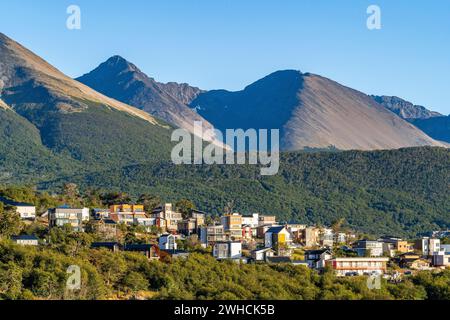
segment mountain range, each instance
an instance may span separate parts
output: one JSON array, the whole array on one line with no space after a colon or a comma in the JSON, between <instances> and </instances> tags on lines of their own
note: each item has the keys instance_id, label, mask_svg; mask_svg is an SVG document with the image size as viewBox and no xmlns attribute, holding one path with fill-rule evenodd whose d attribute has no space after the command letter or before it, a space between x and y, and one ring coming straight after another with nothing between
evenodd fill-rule
<instances>
[{"instance_id":1,"label":"mountain range","mask_svg":"<svg viewBox=\"0 0 450 320\"><path fill-rule=\"evenodd\" d=\"M394 112L420 129L434 139L450 143L450 114L448 117L437 112L431 111L422 106L416 105L397 97L383 96L372 96L376 101L385 107Z\"/></svg>"},{"instance_id":2,"label":"mountain range","mask_svg":"<svg viewBox=\"0 0 450 320\"><path fill-rule=\"evenodd\" d=\"M59 172L69 172L81 167L92 171L156 160L169 160L172 144L170 137L173 128L180 127L192 130L193 121L202 121L205 128L230 129L281 129L281 150L322 149L360 150L393 149L418 146L447 146L441 142L431 138L411 123L433 119L442 120L442 116L396 98L372 97L321 76L293 70L278 71L237 92L222 90L205 91L187 84L160 83L143 73L138 67L119 56L113 56L94 70L75 80L67 76L33 53L5 35L0 34L0 116L3 120L0 133L2 140L0 162L3 176L26 174L41 168L51 176ZM215 136L208 136L207 140L214 140ZM421 123L416 126L431 127Z\"/></svg>"},{"instance_id":3,"label":"mountain range","mask_svg":"<svg viewBox=\"0 0 450 320\"><path fill-rule=\"evenodd\" d=\"M94 70L76 79L80 82L108 96L133 106L178 127L186 129L193 132L195 120L203 122L203 130L213 129L210 123L188 107L189 103L202 92L199 88L192 87L187 84L169 83L165 84L157 82L145 74L133 64L118 56L113 56L105 62L101 64ZM202 137L206 140L214 140L214 136L211 135Z\"/></svg>"},{"instance_id":4,"label":"mountain range","mask_svg":"<svg viewBox=\"0 0 450 320\"><path fill-rule=\"evenodd\" d=\"M281 133L281 150L299 150L307 148L327 149L332 148L346 150L350 149L369 150L421 146L444 146L441 142L436 141L409 123L389 104L320 76L293 70L278 71L250 85L240 92L231 92L224 90L204 91L186 84L171 83L167 84L159 83L142 72L133 64L118 56L114 56L89 73L77 79L81 82L104 94L139 108L176 126L191 129L194 121L203 121L208 128L215 127L223 132L227 129L279 129ZM422 107L422 112L437 115ZM410 113L419 108L411 105Z\"/></svg>"},{"instance_id":5,"label":"mountain range","mask_svg":"<svg viewBox=\"0 0 450 320\"><path fill-rule=\"evenodd\" d=\"M81 189L94 188L109 192L113 191L130 192L134 197L146 192L171 202L182 198L191 199L201 208L218 213L232 199L236 204L236 210L271 213L287 221L329 224L343 216L350 226L372 233L418 234L425 231L448 227L448 175L449 150L441 147L446 145L433 139L419 129L440 132L427 121L443 121L442 126L448 128L447 118L427 111L395 99L377 99L317 75L290 70L276 72L237 92L222 90L205 91L186 84L158 83L121 57L114 56L90 73L76 80L70 78L24 47L0 33L0 184L34 184L41 190L57 190L63 183L76 182ZM176 166L170 162L171 134L175 127L188 127L193 120L201 120L208 126L223 130L229 128L280 128L283 150L309 149L299 152L282 152L279 175L260 177L258 166ZM341 152L334 149L350 149L371 150L380 148L397 150L364 152L360 151ZM439 148L402 148L412 146L434 146ZM333 152L317 152L311 149L332 149Z\"/></svg>"},{"instance_id":6,"label":"mountain range","mask_svg":"<svg viewBox=\"0 0 450 320\"><path fill-rule=\"evenodd\" d=\"M317 75L291 70L276 72L250 85L240 92L230 92L222 90L209 91L198 96L190 105L219 129L238 127L245 128L280 128L282 150L298 150L306 148L328 148L369 150L431 145L432 146L444 146L439 142L435 141L412 125L388 110L363 93L341 85L329 79Z\"/></svg>"},{"instance_id":7,"label":"mountain range","mask_svg":"<svg viewBox=\"0 0 450 320\"><path fill-rule=\"evenodd\" d=\"M0 124L0 158L1 176L28 174L33 171L32 175L58 175L62 172L72 171L82 167L92 170L100 170L105 167L128 164L155 159L169 159L171 147L170 134L173 127L143 111L108 97L68 77L39 57L19 44L0 33L0 97L1 101L0 116L2 120Z\"/></svg>"}]
</instances>

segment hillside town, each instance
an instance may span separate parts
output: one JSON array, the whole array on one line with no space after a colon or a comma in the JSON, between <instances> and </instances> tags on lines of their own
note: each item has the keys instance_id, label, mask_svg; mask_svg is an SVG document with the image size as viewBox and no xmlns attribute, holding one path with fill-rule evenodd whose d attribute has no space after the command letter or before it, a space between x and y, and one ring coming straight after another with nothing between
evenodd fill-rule
<instances>
[{"instance_id":1,"label":"hillside town","mask_svg":"<svg viewBox=\"0 0 450 320\"><path fill-rule=\"evenodd\" d=\"M151 260L178 259L187 257L194 248L198 248L211 255L218 260L230 260L245 264L250 263L284 264L301 265L321 272L327 268L333 269L337 276L378 275L395 281L421 270L433 270L438 271L450 267L450 244L441 243L441 239L448 239L450 231L432 231L429 236L407 240L394 236L384 236L377 239L368 239L354 232L342 229L339 224L328 227L289 223L278 223L275 215L228 213L216 218L203 211L191 209L184 213L180 212L170 203L146 211L143 204L115 204L107 208L91 208L63 206L52 208L38 217L35 206L0 198L3 203L13 207L23 221L35 221L43 224L48 228L69 228L76 232L95 232L102 241L91 243L91 249L104 249L114 251L129 251L141 253ZM11 240L22 246L45 246L50 240L30 234L12 235ZM123 232L131 227L135 236L133 241L123 239Z\"/></svg>"}]
</instances>

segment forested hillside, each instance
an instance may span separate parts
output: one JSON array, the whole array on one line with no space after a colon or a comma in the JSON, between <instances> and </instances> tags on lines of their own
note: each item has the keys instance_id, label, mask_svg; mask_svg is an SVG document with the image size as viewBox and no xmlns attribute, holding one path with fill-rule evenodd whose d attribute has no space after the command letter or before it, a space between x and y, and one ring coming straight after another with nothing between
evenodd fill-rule
<instances>
[{"instance_id":1,"label":"forested hillside","mask_svg":"<svg viewBox=\"0 0 450 320\"><path fill-rule=\"evenodd\" d=\"M328 224L345 217L346 224L360 231L376 234L415 235L437 229L444 229L450 227L450 151L442 148L414 148L388 151L364 152L357 151L341 152L299 152L282 154L280 172L274 176L261 176L258 166L238 165L205 166L185 165L177 166L167 162L157 162L77 175L40 183L40 188L54 190L66 182L74 182L84 189L95 187L105 191L119 191L128 192L136 198L144 192L158 196L164 201L175 201L182 198L191 199L200 209L219 215L227 204L233 203L235 210L245 213L258 212L277 215L281 221Z\"/></svg>"},{"instance_id":2,"label":"forested hillside","mask_svg":"<svg viewBox=\"0 0 450 320\"><path fill-rule=\"evenodd\" d=\"M71 234L54 244L50 248L40 249L29 247L21 247L0 239L0 299L49 299L53 300L64 299L189 299L241 300L278 299L310 300L319 299L325 300L372 299L439 299L444 300L450 298L448 287L450 276L448 269L441 273L423 272L398 284L390 283L383 279L381 290L368 290L366 277L355 277L337 278L332 271L320 276L314 271L302 266L253 264L243 265L228 261L220 263L208 254L194 253L188 258L165 262L156 261L150 262L142 255L135 253L113 253L106 250L88 250L89 236ZM67 268L71 265L78 265L81 270L81 289L73 291L66 290Z\"/></svg>"}]
</instances>

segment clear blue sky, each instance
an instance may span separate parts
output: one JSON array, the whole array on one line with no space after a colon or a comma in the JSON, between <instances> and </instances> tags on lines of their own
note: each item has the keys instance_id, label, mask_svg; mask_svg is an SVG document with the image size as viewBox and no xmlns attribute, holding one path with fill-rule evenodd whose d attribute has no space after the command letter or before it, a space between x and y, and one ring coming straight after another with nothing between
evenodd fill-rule
<instances>
[{"instance_id":1,"label":"clear blue sky","mask_svg":"<svg viewBox=\"0 0 450 320\"><path fill-rule=\"evenodd\" d=\"M292 0L132 0L125 1L102 0L15 0L2 3L0 13L0 31L20 42L69 75L75 77L86 73L114 54L122 55L158 81L186 82L205 89L219 89L238 90L269 73L281 69L293 69L320 74L367 93L374 94L396 95L446 114L450 113L450 1L446 0L423 1L337 0L320 1ZM369 31L366 27L366 9L371 4L380 5L382 12L382 30ZM82 30L76 31L66 29L66 9L71 4L79 5L82 13Z\"/></svg>"}]
</instances>

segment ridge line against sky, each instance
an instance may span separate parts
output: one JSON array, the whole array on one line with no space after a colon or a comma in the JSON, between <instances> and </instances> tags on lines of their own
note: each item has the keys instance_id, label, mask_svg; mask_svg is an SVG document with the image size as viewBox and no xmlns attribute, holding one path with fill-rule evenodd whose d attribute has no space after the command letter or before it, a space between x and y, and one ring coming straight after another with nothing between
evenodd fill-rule
<instances>
[{"instance_id":1,"label":"ridge line against sky","mask_svg":"<svg viewBox=\"0 0 450 320\"><path fill-rule=\"evenodd\" d=\"M0 31L28 48L71 77L75 78L89 72L113 55L121 55L157 81L187 83L207 90L223 88L232 91L236 91L277 70L291 69L318 74L368 94L397 96L447 115L450 111L449 73L450 69L450 1L436 0L431 7L424 1L389 1L367 0L339 1L324 0L315 2L294 0L275 1L265 0L248 0L244 2L236 0L191 0L132 0L125 2L75 0L65 1L42 0L38 3L31 0L19 0L3 4L0 13ZM67 7L75 3L81 8L82 30L66 29ZM367 30L367 6L375 4L381 8L382 30Z\"/></svg>"}]
</instances>

